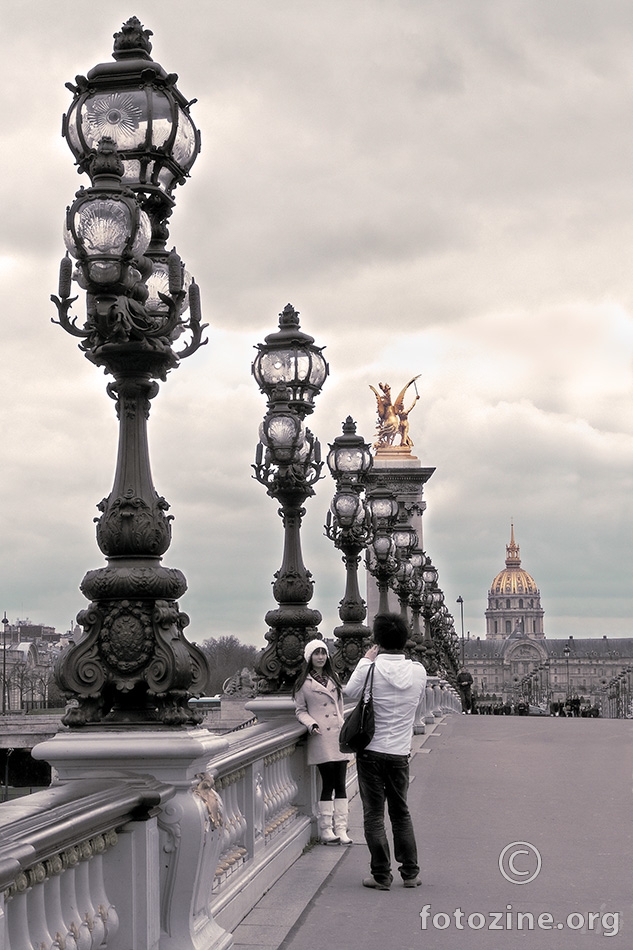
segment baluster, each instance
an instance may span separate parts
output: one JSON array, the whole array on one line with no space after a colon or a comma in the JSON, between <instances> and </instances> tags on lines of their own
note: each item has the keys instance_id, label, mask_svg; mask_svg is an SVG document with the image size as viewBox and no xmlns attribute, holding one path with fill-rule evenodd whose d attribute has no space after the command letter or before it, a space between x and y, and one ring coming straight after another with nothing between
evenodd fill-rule
<instances>
[{"instance_id":1,"label":"baluster","mask_svg":"<svg viewBox=\"0 0 633 950\"><path fill-rule=\"evenodd\" d=\"M6 903L6 916L8 927L8 944L11 950L31 950L31 945L29 931L29 912L28 891L29 883L26 873L20 872L9 889L10 896Z\"/></svg>"},{"instance_id":2,"label":"baluster","mask_svg":"<svg viewBox=\"0 0 633 950\"><path fill-rule=\"evenodd\" d=\"M45 898L45 892L46 870L44 864L38 863L27 871L30 888L27 895L29 937L32 946L50 948L54 938L48 927Z\"/></svg>"},{"instance_id":3,"label":"baluster","mask_svg":"<svg viewBox=\"0 0 633 950\"><path fill-rule=\"evenodd\" d=\"M87 943L87 950L97 950L103 941L105 928L101 917L97 915L97 908L93 902L90 887L88 860L92 857L92 848L89 842L83 842L79 845L80 861L75 869L76 891L81 919L79 930L82 945L78 950L83 950L83 944Z\"/></svg>"},{"instance_id":4,"label":"baluster","mask_svg":"<svg viewBox=\"0 0 633 950\"><path fill-rule=\"evenodd\" d=\"M255 783L254 802L254 822L255 826L254 833L254 838L257 839L263 837L265 833L266 814L264 792L264 778L262 772L258 771L254 778Z\"/></svg>"},{"instance_id":5,"label":"baluster","mask_svg":"<svg viewBox=\"0 0 633 950\"><path fill-rule=\"evenodd\" d=\"M66 943L67 923L64 917L61 895L61 883L60 876L63 872L63 864L60 856L56 855L45 863L47 878L46 884L43 888L46 908L46 917L50 933L54 935L53 947L57 946L61 949Z\"/></svg>"},{"instance_id":6,"label":"baluster","mask_svg":"<svg viewBox=\"0 0 633 950\"><path fill-rule=\"evenodd\" d=\"M81 934L79 929L82 921L82 914L76 889L76 869L80 859L80 854L77 847L71 847L62 853L61 858L65 869L60 878L60 897L67 929L65 937L69 935L75 942L77 950L90 950L90 946L86 946L85 929Z\"/></svg>"},{"instance_id":7,"label":"baluster","mask_svg":"<svg viewBox=\"0 0 633 950\"><path fill-rule=\"evenodd\" d=\"M118 930L119 922L118 915L115 908L111 903L106 892L103 871L104 856L109 846L116 844L117 840L116 832L112 831L104 835L98 835L92 840L95 856L88 864L90 887L91 892L94 896L94 903L97 907L96 916L103 921L104 934L101 946L105 947Z\"/></svg>"}]
</instances>

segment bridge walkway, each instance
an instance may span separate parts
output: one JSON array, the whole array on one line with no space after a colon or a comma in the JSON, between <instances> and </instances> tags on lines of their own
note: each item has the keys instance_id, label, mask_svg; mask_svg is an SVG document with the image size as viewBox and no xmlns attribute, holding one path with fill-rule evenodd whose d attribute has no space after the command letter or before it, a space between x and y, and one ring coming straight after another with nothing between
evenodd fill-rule
<instances>
[{"instance_id":1,"label":"bridge walkway","mask_svg":"<svg viewBox=\"0 0 633 950\"><path fill-rule=\"evenodd\" d=\"M235 950L257 947L261 950L385 950L456 950L576 950L603 946L629 950L633 945L633 876L630 857L633 834L633 721L517 717L453 716L441 720L427 736L415 737L410 796L420 854L422 887L405 890L396 879L389 893L364 889L359 882L369 872L358 797L351 802L353 847L316 847L303 854L234 932Z\"/></svg>"}]
</instances>

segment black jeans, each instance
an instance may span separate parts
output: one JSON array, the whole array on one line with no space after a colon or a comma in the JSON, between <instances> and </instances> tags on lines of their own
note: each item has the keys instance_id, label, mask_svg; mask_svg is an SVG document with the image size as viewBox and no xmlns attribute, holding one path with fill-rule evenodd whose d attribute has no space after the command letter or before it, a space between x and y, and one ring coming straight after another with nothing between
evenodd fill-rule
<instances>
[{"instance_id":1,"label":"black jeans","mask_svg":"<svg viewBox=\"0 0 633 950\"><path fill-rule=\"evenodd\" d=\"M417 878L419 871L415 835L407 801L409 778L409 757L368 751L357 754L357 769L359 788L364 814L364 832L371 859L371 873L378 883L392 883L390 850L385 827L385 805L386 801L393 834L395 856L403 880Z\"/></svg>"}]
</instances>

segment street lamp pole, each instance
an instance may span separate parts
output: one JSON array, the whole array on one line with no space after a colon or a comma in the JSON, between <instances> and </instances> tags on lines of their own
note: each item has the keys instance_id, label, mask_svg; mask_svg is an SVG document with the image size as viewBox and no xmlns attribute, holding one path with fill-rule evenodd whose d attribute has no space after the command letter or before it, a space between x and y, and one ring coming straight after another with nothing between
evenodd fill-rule
<instances>
[{"instance_id":1,"label":"street lamp pole","mask_svg":"<svg viewBox=\"0 0 633 950\"><path fill-rule=\"evenodd\" d=\"M313 411L314 400L320 392L329 370L320 347L315 345L314 338L300 330L299 313L288 303L279 316L279 330L267 336L264 344L258 344L258 353L252 365L252 373L261 390L267 397L267 412L260 426L254 471L254 478L267 489L267 494L279 502L284 531L284 544L282 564L273 584L273 593L279 608L267 612L265 619L270 628L265 636L269 646L263 650L257 661L257 670L260 675L259 691L265 693L290 691L301 668L305 644L320 635L317 628L322 618L320 612L308 607L313 593L312 576L303 562L300 531L306 498L314 495L313 485L321 478L322 465L320 443L304 425L304 418Z\"/></svg>"},{"instance_id":2,"label":"street lamp pole","mask_svg":"<svg viewBox=\"0 0 633 950\"><path fill-rule=\"evenodd\" d=\"M373 533L373 540L367 547L367 569L376 580L379 594L378 614L389 613L389 582L398 570L397 548L393 536L393 529L399 506L396 497L380 480L373 489L367 494L366 503L371 513Z\"/></svg>"},{"instance_id":3,"label":"street lamp pole","mask_svg":"<svg viewBox=\"0 0 633 950\"><path fill-rule=\"evenodd\" d=\"M458 596L456 603L457 602L460 606L461 630L461 664L463 668L465 661L465 652L464 629L464 602L462 596Z\"/></svg>"},{"instance_id":4,"label":"street lamp pole","mask_svg":"<svg viewBox=\"0 0 633 950\"><path fill-rule=\"evenodd\" d=\"M6 636L7 626L9 622L6 615L6 610L2 619L3 629L3 651L2 676L3 680L2 695L2 715L6 714L7 701L6 673Z\"/></svg>"},{"instance_id":5,"label":"street lamp pole","mask_svg":"<svg viewBox=\"0 0 633 950\"><path fill-rule=\"evenodd\" d=\"M567 644L564 648L563 652L566 662L566 699L569 700L570 698L570 684L569 663L570 649Z\"/></svg>"},{"instance_id":6,"label":"street lamp pole","mask_svg":"<svg viewBox=\"0 0 633 950\"><path fill-rule=\"evenodd\" d=\"M200 149L200 138L189 114L190 103L175 86L175 78L151 58L150 32L133 16L115 36L113 63L100 64L68 86L75 95L63 123L63 133L81 171L90 175L91 187L80 189L66 213L64 238L68 253L60 265L59 297L52 296L58 312L57 323L78 340L85 357L113 377L106 390L116 404L119 421L119 444L112 493L98 505L97 542L108 566L87 573L80 587L91 604L76 617L84 634L61 655L54 672L61 692L78 703L69 708L62 722L74 728L102 722L131 729L150 724L174 727L201 721L202 716L188 708L189 695L203 692L209 672L203 651L187 641L183 631L189 620L175 601L188 589L183 573L160 565L171 541L171 521L166 500L156 492L151 475L147 430L150 405L167 373L204 344L198 289L175 250L167 252L168 222L174 206L173 188L185 181ZM86 320L82 325L68 313L77 297L70 297L73 279L86 293ZM176 351L173 345L184 331L186 342Z\"/></svg>"},{"instance_id":7,"label":"street lamp pole","mask_svg":"<svg viewBox=\"0 0 633 950\"><path fill-rule=\"evenodd\" d=\"M334 634L337 638L332 659L333 667L343 682L347 681L362 655L371 636L371 631L364 623L367 612L366 605L360 594L358 579L358 569L362 552L372 537L371 514L361 498L365 485L365 477L373 465L370 447L356 432L356 424L349 415L343 425L343 434L337 437L331 445L327 458L327 465L336 484L336 491L328 512L325 528L326 535L342 553L346 571L346 584L344 596L339 606L339 614L342 624L334 629Z\"/></svg>"}]
</instances>

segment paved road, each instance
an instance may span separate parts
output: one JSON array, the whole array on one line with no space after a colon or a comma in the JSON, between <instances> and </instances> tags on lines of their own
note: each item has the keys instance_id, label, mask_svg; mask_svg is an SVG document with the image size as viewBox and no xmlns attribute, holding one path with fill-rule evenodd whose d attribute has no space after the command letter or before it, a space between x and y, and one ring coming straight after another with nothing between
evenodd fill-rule
<instances>
[{"instance_id":1,"label":"paved road","mask_svg":"<svg viewBox=\"0 0 633 950\"><path fill-rule=\"evenodd\" d=\"M633 872L631 850L633 831L633 723L584 719L447 716L413 759L410 798L420 847L423 885L415 890L403 889L396 880L390 893L364 890L359 882L368 871L367 852L357 829L355 846L349 848L304 909L281 944L282 950L386 950L456 950L574 950L598 947L633 948ZM307 854L281 879L277 896L280 911L306 883L311 857ZM526 882L537 869L537 849L542 863L535 879L519 885L505 878L499 867L499 855L508 845L504 874ZM320 853L334 850L316 847L312 863L322 860ZM258 945L267 944L265 933L259 931ZM275 888L268 897L274 907ZM250 921L257 923L257 908Z\"/></svg>"}]
</instances>

